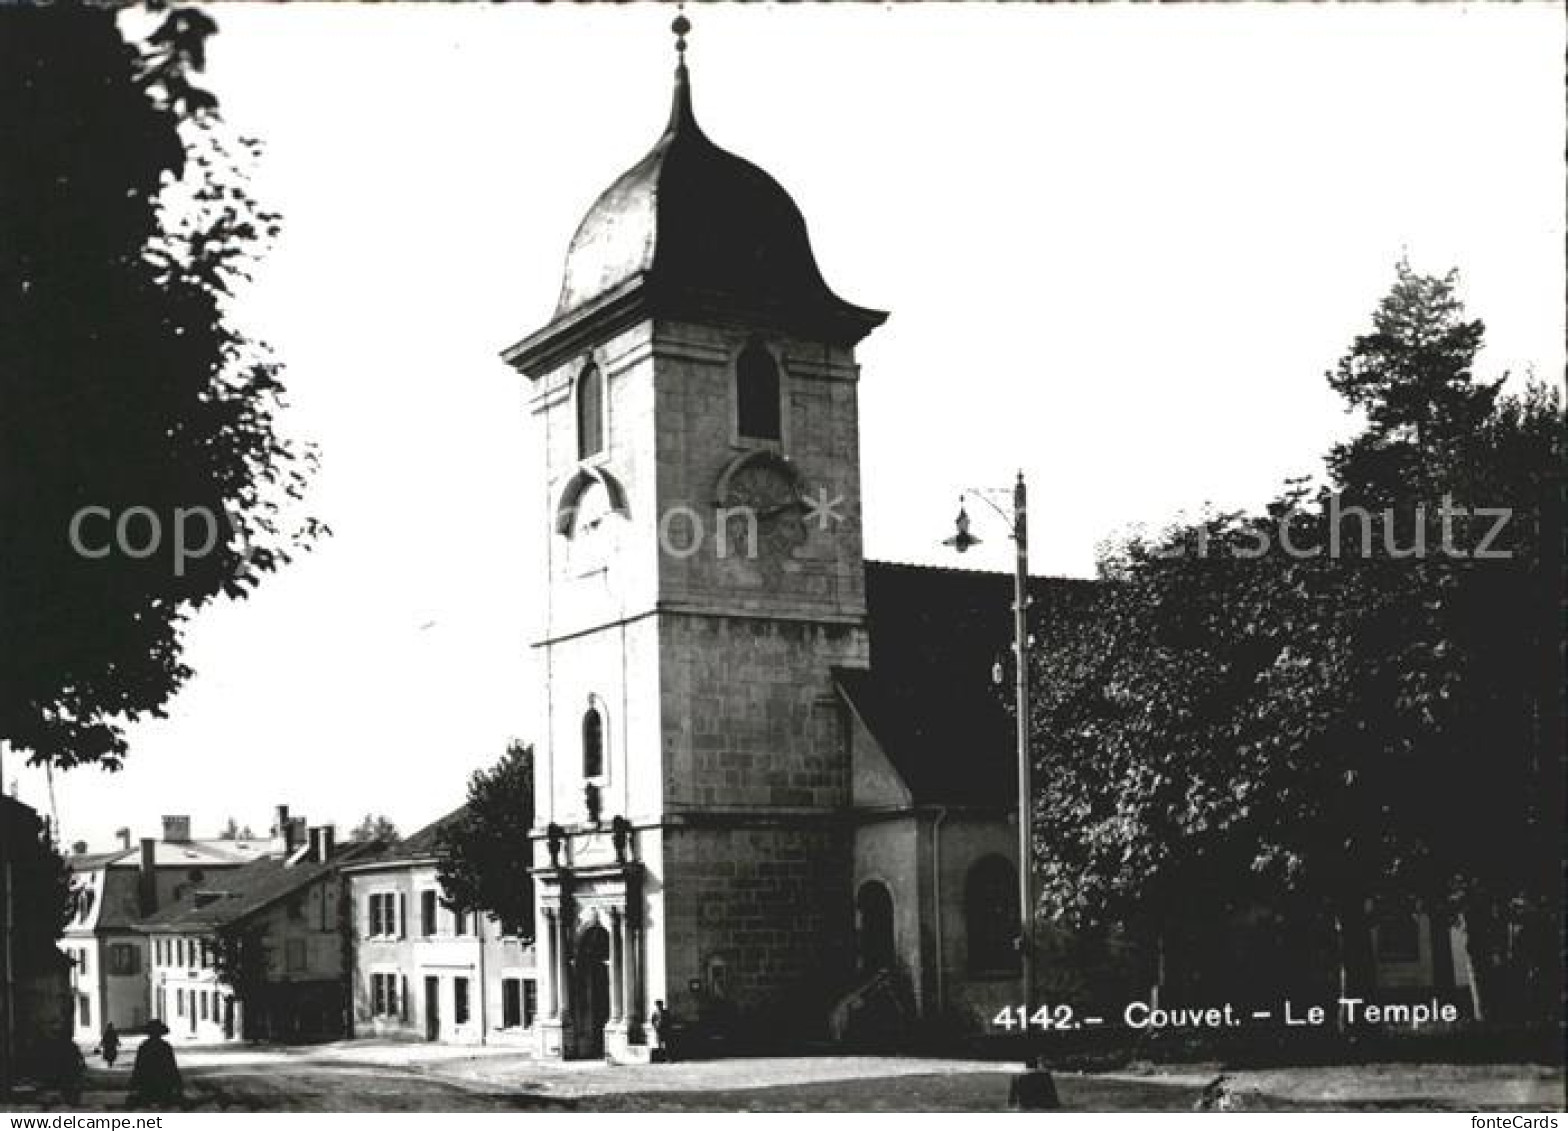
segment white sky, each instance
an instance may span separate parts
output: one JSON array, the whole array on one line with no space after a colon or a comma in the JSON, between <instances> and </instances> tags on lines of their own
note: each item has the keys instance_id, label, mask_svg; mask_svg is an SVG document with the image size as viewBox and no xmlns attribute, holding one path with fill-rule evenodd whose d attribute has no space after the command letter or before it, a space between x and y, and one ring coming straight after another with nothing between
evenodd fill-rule
<instances>
[{"instance_id":1,"label":"white sky","mask_svg":"<svg viewBox=\"0 0 1568 1131\"><path fill-rule=\"evenodd\" d=\"M1260 504L1286 476L1310 472L1348 421L1322 379L1388 286L1402 248L1419 269L1461 268L1469 304L1490 326L1484 371L1563 373L1563 16L1557 5L1479 6L696 6L690 53L697 112L711 138L772 171L803 208L827 279L848 300L893 312L860 351L867 555L938 563L960 487L1007 484L1018 466L1030 476L1036 571L1088 574L1098 540L1134 523L1162 524L1184 508ZM309 502L336 534L246 602L210 609L190 630L187 659L199 672L164 720L136 727L127 770L56 775L65 837L105 845L120 824L151 836L160 813L188 813L208 836L231 814L264 832L273 803L343 825L384 810L407 832L459 803L467 774L533 731L523 620L540 580L520 501L533 467L524 449L523 382L495 356L552 312L566 243L596 193L649 148L666 118L673 54L665 6L222 5L209 76L230 121L268 146L255 185L287 230L244 304L245 322L288 362L291 431L319 443L325 463ZM986 545L963 564L1003 567L1006 538L978 520ZM49 810L41 774L21 773L22 796Z\"/></svg>"}]
</instances>

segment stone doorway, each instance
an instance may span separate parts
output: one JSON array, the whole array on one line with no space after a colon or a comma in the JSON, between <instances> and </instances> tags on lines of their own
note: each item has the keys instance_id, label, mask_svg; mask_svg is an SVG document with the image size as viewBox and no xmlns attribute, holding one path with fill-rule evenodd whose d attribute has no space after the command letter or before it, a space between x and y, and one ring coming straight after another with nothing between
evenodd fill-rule
<instances>
[{"instance_id":1,"label":"stone doorway","mask_svg":"<svg viewBox=\"0 0 1568 1131\"><path fill-rule=\"evenodd\" d=\"M894 968L896 964L896 949L894 929L894 907L891 893L883 883L874 880L864 883L857 896L856 905L858 921L858 944L860 969L862 974L873 974L879 971Z\"/></svg>"},{"instance_id":2,"label":"stone doorway","mask_svg":"<svg viewBox=\"0 0 1568 1131\"><path fill-rule=\"evenodd\" d=\"M572 997L576 1056L583 1058L602 1058L605 1054L605 1027L609 1019L609 974L610 944L608 932L601 925L593 924L580 936L573 965Z\"/></svg>"}]
</instances>

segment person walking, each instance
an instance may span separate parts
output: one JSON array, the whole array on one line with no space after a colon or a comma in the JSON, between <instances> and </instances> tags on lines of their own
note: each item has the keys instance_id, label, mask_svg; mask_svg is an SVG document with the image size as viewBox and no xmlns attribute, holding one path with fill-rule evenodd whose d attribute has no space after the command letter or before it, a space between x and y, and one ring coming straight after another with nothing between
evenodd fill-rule
<instances>
[{"instance_id":1,"label":"person walking","mask_svg":"<svg viewBox=\"0 0 1568 1131\"><path fill-rule=\"evenodd\" d=\"M99 1051L105 1065L112 1068L117 1060L120 1046L120 1038L115 1025L111 1022L106 1024L101 1034Z\"/></svg>"},{"instance_id":2,"label":"person walking","mask_svg":"<svg viewBox=\"0 0 1568 1131\"><path fill-rule=\"evenodd\" d=\"M134 1103L157 1105L176 1102L183 1096L183 1086L173 1049L164 1038L169 1031L168 1027L160 1020L153 1020L146 1025L147 1036L137 1051L130 1080L130 1100Z\"/></svg>"}]
</instances>

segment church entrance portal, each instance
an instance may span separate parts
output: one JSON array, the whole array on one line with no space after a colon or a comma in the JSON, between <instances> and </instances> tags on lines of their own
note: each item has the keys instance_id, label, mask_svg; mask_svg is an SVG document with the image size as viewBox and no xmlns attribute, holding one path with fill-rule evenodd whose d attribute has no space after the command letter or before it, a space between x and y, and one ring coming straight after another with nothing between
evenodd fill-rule
<instances>
[{"instance_id":1,"label":"church entrance portal","mask_svg":"<svg viewBox=\"0 0 1568 1131\"><path fill-rule=\"evenodd\" d=\"M599 1058L605 1054L604 1029L609 1019L609 970L610 948L608 932L597 924L585 930L579 941L573 969L573 1006L576 1055L582 1058Z\"/></svg>"}]
</instances>

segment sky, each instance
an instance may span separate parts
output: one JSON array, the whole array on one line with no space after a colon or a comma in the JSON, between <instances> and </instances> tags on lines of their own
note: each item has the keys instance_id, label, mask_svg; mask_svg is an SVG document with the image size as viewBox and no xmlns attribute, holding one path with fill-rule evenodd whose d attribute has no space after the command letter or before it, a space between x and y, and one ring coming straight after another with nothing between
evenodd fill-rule
<instances>
[{"instance_id":1,"label":"sky","mask_svg":"<svg viewBox=\"0 0 1568 1131\"><path fill-rule=\"evenodd\" d=\"M1323 380L1387 289L1402 254L1423 271L1461 270L1463 297L1489 327L1480 372L1559 381L1564 370L1564 16L1558 5L718 5L692 7L689 59L698 118L714 141L771 171L803 209L823 273L839 295L892 316L860 349L863 505L868 557L940 564L960 490L1029 478L1035 572L1089 576L1103 540L1203 509L1260 505L1290 476L1318 473L1327 446L1355 426ZM126 769L56 774L6 769L27 801L59 815L66 840L107 846L121 825L152 836L161 813L190 814L198 835L213 835L230 815L264 833L274 804L347 828L366 812L386 813L407 833L461 804L466 777L533 732L534 692L524 627L540 583L541 536L523 521L531 478L524 384L496 355L552 313L567 241L597 193L652 145L667 115L673 56L668 5L220 4L207 77L232 128L265 143L254 188L285 228L235 315L287 363L289 433L317 444L323 461L307 505L335 533L245 601L206 609L188 630L186 659L197 672L163 718L134 725ZM983 544L963 565L1007 569L1006 533L975 512Z\"/></svg>"}]
</instances>

